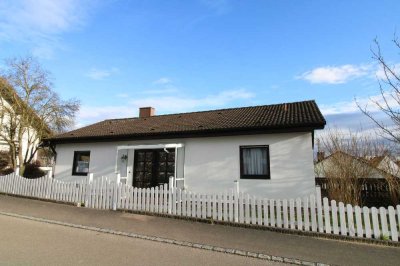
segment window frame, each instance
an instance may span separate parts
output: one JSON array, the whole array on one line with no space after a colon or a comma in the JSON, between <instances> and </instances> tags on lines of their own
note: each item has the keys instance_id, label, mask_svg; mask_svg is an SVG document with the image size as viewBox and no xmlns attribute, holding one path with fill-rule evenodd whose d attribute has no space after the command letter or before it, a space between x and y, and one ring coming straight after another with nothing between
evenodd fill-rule
<instances>
[{"instance_id":1,"label":"window frame","mask_svg":"<svg viewBox=\"0 0 400 266\"><path fill-rule=\"evenodd\" d=\"M247 179L266 180L270 180L271 178L270 165L270 152L269 145L244 145L246 146L241 146L239 147L240 159L240 179ZM252 175L244 174L243 155L243 151L244 149L248 149L251 148L265 148L267 151L267 174L265 175Z\"/></svg>"},{"instance_id":2,"label":"window frame","mask_svg":"<svg viewBox=\"0 0 400 266\"><path fill-rule=\"evenodd\" d=\"M89 172L87 173L80 172L76 172L77 160L77 156L78 156L83 153L84 153L88 154L89 158L89 164L88 168L90 169L90 156L91 152L87 150L85 151L74 151L73 163L72 168L72 175L75 176L87 176Z\"/></svg>"}]
</instances>

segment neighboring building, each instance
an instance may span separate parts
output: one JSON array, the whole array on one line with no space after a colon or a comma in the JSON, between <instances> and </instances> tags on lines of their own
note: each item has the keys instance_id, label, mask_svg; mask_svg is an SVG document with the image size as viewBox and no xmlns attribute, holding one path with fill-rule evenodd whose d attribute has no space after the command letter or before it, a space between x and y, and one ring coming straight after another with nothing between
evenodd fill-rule
<instances>
[{"instance_id":1,"label":"neighboring building","mask_svg":"<svg viewBox=\"0 0 400 266\"><path fill-rule=\"evenodd\" d=\"M400 168L396 161L391 158L390 156L386 155L382 156L379 156L373 157L368 160L371 165L372 166L386 173L390 174L394 176L400 177Z\"/></svg>"},{"instance_id":2,"label":"neighboring building","mask_svg":"<svg viewBox=\"0 0 400 266\"><path fill-rule=\"evenodd\" d=\"M389 174L395 176L399 176L400 172L400 169L396 162L386 155L384 156L379 156L364 158L359 158L346 153L341 151L330 155L325 158L321 159L321 157L315 164L315 173L316 177L321 178L325 178L328 172L334 175L335 171L341 171L341 166L337 164L345 164L345 171L352 168L355 169L360 169L359 173L363 172L366 175L362 178L376 178L380 179L384 178ZM338 172L338 178L340 175Z\"/></svg>"},{"instance_id":3,"label":"neighboring building","mask_svg":"<svg viewBox=\"0 0 400 266\"><path fill-rule=\"evenodd\" d=\"M150 187L168 182L170 176L175 177L177 185L195 192L206 193L221 192L234 187L235 181L239 181L240 191L247 192L253 195L274 198L300 197L315 192L315 184L313 166L313 154L314 130L324 128L326 122L314 100L299 102L198 112L164 115L155 115L152 107L140 108L140 117L107 120L59 135L47 140L47 144L53 147L57 153L54 173L56 179L68 181L81 179L89 173L94 173L94 179L103 176L115 178L117 172L121 175L123 182L138 187Z\"/></svg>"},{"instance_id":4,"label":"neighboring building","mask_svg":"<svg viewBox=\"0 0 400 266\"><path fill-rule=\"evenodd\" d=\"M1 124L0 129L0 152L9 152L10 147L6 140L2 135L5 134L5 128L2 126L8 126L11 121L18 121L18 115L16 119L11 120L11 116L8 111L4 112L1 110L14 110L14 106L24 106L25 109L30 107L25 107L25 103L18 97L13 89L4 79L0 78L0 120ZM37 137L38 127L34 127L40 119L33 110L29 109L34 113L32 120L32 126L28 128L25 128L22 138L22 142L20 144L16 136L14 143L16 143L17 149L22 149L22 153L25 157L25 155L30 156L31 154L36 148L40 144L40 140ZM46 126L45 130L50 134L50 129ZM38 158L36 152L33 159L35 160ZM13 116L17 113L12 113ZM27 143L31 143L30 145Z\"/></svg>"}]
</instances>

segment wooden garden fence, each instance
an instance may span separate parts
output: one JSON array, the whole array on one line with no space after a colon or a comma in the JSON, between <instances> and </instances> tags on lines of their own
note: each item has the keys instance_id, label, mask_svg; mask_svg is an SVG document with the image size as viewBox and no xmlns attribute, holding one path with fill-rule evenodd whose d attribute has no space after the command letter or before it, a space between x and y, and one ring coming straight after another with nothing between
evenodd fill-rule
<instances>
[{"instance_id":1,"label":"wooden garden fence","mask_svg":"<svg viewBox=\"0 0 400 266\"><path fill-rule=\"evenodd\" d=\"M93 174L88 178L78 182L64 182L50 178L46 176L38 179L27 179L13 173L5 176L0 176L0 193L72 203L90 208L118 210L164 214L227 222L314 232L363 238L369 238L399 241L400 221L400 205L383 208L353 206L349 204L338 203L321 197L319 188L316 189L316 193L303 198L291 199L275 199L259 198L231 189L217 194L201 194L179 189L174 187L172 177L168 184L150 188L137 188L117 182L111 181L104 177L93 180Z\"/></svg>"}]
</instances>

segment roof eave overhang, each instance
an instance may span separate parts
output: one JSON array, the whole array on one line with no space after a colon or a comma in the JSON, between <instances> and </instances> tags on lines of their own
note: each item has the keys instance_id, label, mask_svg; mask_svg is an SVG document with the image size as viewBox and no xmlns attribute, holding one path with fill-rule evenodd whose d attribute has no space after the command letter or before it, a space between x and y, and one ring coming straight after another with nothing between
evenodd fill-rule
<instances>
[{"instance_id":1,"label":"roof eave overhang","mask_svg":"<svg viewBox=\"0 0 400 266\"><path fill-rule=\"evenodd\" d=\"M230 129L192 131L186 132L164 132L141 134L114 135L102 136L75 137L59 138L53 138L45 139L44 142L51 144L80 143L107 142L117 141L136 140L170 139L183 138L217 137L224 136L247 135L268 134L302 132L312 132L312 131L324 128L325 124L321 124L317 125L313 125L297 127L273 128Z\"/></svg>"}]
</instances>

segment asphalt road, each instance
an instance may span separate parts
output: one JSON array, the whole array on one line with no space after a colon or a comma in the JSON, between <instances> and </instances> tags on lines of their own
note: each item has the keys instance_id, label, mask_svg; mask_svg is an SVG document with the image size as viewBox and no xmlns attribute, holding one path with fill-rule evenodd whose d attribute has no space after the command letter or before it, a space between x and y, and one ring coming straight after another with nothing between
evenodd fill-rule
<instances>
[{"instance_id":1,"label":"asphalt road","mask_svg":"<svg viewBox=\"0 0 400 266\"><path fill-rule=\"evenodd\" d=\"M315 262L319 262L336 265L347 265L351 266L358 265L399 265L400 257L400 248L319 238L307 236L301 236L270 231L213 224L209 224L185 220L120 212L77 207L61 204L21 198L8 196L0 195L0 211L10 213L81 225L115 230L119 231L194 243L205 244L219 247L228 248ZM184 255L172 252L167 258L183 259ZM203 264L202 256L193 256L193 264ZM86 248L91 245L86 244L78 247L79 254L85 254ZM131 248L125 249L116 243L118 247L123 248L125 252L117 253L126 256L133 252ZM105 245L109 248L100 249L96 248L95 254L107 252L112 245ZM234 264L242 264L240 260L247 258L233 257ZM176 246L169 249L176 250L180 249L193 251L189 248ZM4 231L0 222L0 239L4 239ZM146 256L155 253L150 249L145 249ZM195 254L204 254L211 251L199 250ZM2 254L0 245L0 266ZM140 241L131 239L134 244ZM147 245L156 246L156 242ZM131 264L138 261L133 258ZM72 238L71 243L78 242ZM180 264L173 261L169 264ZM56 233L54 239L59 239ZM148 264L157 264L150 261Z\"/></svg>"},{"instance_id":2,"label":"asphalt road","mask_svg":"<svg viewBox=\"0 0 400 266\"><path fill-rule=\"evenodd\" d=\"M150 241L84 230L5 216L0 215L0 265L282 265L282 264L234 255L178 246Z\"/></svg>"}]
</instances>

